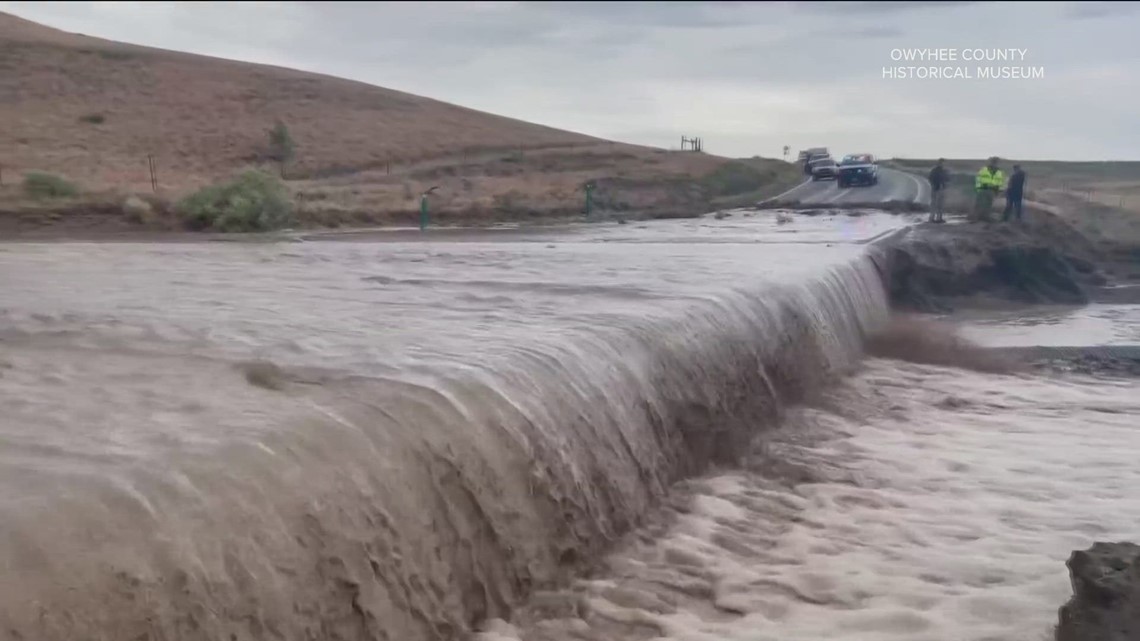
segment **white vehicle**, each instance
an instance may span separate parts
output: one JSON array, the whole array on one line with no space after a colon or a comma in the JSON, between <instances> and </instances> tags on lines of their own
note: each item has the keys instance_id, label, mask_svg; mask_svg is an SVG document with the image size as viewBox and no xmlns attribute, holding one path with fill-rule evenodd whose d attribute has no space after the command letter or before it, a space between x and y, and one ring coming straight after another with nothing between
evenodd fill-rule
<instances>
[{"instance_id":1,"label":"white vehicle","mask_svg":"<svg viewBox=\"0 0 1140 641\"><path fill-rule=\"evenodd\" d=\"M835 179L838 174L837 166L833 158L826 156L809 161L809 166L811 174L811 180L815 181L827 179Z\"/></svg>"},{"instance_id":2,"label":"white vehicle","mask_svg":"<svg viewBox=\"0 0 1140 641\"><path fill-rule=\"evenodd\" d=\"M830 155L827 148L823 147L816 147L807 149L798 152L798 161L803 162L811 159L817 157Z\"/></svg>"}]
</instances>

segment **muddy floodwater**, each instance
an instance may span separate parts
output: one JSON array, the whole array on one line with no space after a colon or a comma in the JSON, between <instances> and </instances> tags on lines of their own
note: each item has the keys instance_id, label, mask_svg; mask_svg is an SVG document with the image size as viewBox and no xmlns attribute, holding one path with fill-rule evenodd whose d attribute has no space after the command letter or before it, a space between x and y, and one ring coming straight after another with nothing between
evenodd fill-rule
<instances>
[{"instance_id":1,"label":"muddy floodwater","mask_svg":"<svg viewBox=\"0 0 1140 641\"><path fill-rule=\"evenodd\" d=\"M1133 380L990 375L862 357L862 340L890 317L870 242L909 222L888 215L794 217L737 213L731 217L492 235L338 236L337 242L157 244L67 243L0 245L0 565L0 631L22 639L439 639L479 630L484 639L1043 639L1069 589L1063 559L1095 540L1134 537L1140 504L1128 491L1138 483L1140 389Z\"/></svg>"},{"instance_id":2,"label":"muddy floodwater","mask_svg":"<svg viewBox=\"0 0 1140 641\"><path fill-rule=\"evenodd\" d=\"M962 321L961 335L983 345L1000 347L1063 346L1101 345L1106 346L1129 346L1140 345L1140 305L1092 304L1081 307L1063 306L1043 306L1034 309L958 315L957 320Z\"/></svg>"}]
</instances>

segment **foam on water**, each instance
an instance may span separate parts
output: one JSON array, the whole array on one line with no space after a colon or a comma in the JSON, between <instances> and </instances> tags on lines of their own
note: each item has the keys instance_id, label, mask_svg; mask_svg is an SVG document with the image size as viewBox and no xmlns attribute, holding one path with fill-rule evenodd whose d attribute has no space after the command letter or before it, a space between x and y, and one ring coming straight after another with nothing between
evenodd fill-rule
<instances>
[{"instance_id":1,"label":"foam on water","mask_svg":"<svg viewBox=\"0 0 1140 641\"><path fill-rule=\"evenodd\" d=\"M637 524L677 478L744 455L753 434L776 421L788 404L855 363L864 334L884 322L887 302L873 262L854 249L772 245L585 242L556 244L467 242L434 244L154 245L21 245L0 250L6 297L0 320L4 384L0 400L0 629L25 639L457 638L479 620L507 616L512 604L537 589L553 588Z\"/></svg>"},{"instance_id":2,"label":"foam on water","mask_svg":"<svg viewBox=\"0 0 1140 641\"><path fill-rule=\"evenodd\" d=\"M1140 385L1135 381L1084 378L1050 379L1013 375L985 375L938 367L872 359L861 373L830 390L814 408L795 410L778 433L763 436L747 469L680 485L674 497L675 508L609 556L600 571L566 591L543 594L515 617L514 625L493 621L482 639L572 640L671 639L694 641L864 639L1044 641L1051 638L1058 608L1071 594L1064 562L1071 551L1101 540L1135 540L1140 514L1137 417L1140 413Z\"/></svg>"}]
</instances>

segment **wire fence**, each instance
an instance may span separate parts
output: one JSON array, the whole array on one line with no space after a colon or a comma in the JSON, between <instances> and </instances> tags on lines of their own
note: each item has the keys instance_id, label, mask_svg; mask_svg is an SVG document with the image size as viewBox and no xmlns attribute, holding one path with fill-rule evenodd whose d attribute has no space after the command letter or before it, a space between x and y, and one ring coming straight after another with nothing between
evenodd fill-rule
<instances>
[{"instance_id":1,"label":"wire fence","mask_svg":"<svg viewBox=\"0 0 1140 641\"><path fill-rule=\"evenodd\" d=\"M376 176L396 176L440 166L463 166L496 162L518 163L547 154L586 152L594 150L604 153L617 153L618 141L600 141L523 144L491 144L459 147L442 151L397 152L385 157L347 162L318 162L301 155L283 164L260 152L243 159L248 168L255 168L278 175L284 180L292 182L319 180L365 174ZM37 172L54 174L66 180L97 185L107 188L135 191L149 190L156 194L163 188L181 189L187 186L187 174L199 179L215 173L201 168L189 169L176 163L164 166L162 157L157 154L140 155L137 160L119 158L117 163L103 162L94 170L88 168L79 175L69 175L68 170L46 169L31 163L0 159L0 188L21 184L27 174ZM703 150L703 140L687 139L688 151Z\"/></svg>"},{"instance_id":2,"label":"wire fence","mask_svg":"<svg viewBox=\"0 0 1140 641\"><path fill-rule=\"evenodd\" d=\"M108 188L135 191L144 191L148 189L153 193L158 193L162 187L160 159L151 153L140 158L138 163L123 163L127 166L108 166L104 164L99 167L95 183ZM38 174L49 174L68 182L75 181L76 177L60 171L46 171L34 166L16 166L6 163L0 163L0 189L11 187L23 184L29 175Z\"/></svg>"},{"instance_id":3,"label":"wire fence","mask_svg":"<svg viewBox=\"0 0 1140 641\"><path fill-rule=\"evenodd\" d=\"M1030 186L1029 192L1060 192L1090 202L1096 202L1121 208L1127 208L1131 199L1133 203L1138 202L1135 196L1120 192L1094 188L1087 185L1065 181L1052 181L1047 179Z\"/></svg>"},{"instance_id":4,"label":"wire fence","mask_svg":"<svg viewBox=\"0 0 1140 641\"><path fill-rule=\"evenodd\" d=\"M1031 196L1059 192L1084 201L1125 209L1140 206L1140 194L1132 193L1135 189L1128 191L1107 189L1094 183L1073 179L1068 177L1062 178L1047 177L1039 178L1029 175L1027 180L1026 195ZM972 190L974 178L973 172L956 171L951 169L950 179L952 184ZM895 168L925 176L929 168L921 168L909 165L897 165Z\"/></svg>"}]
</instances>

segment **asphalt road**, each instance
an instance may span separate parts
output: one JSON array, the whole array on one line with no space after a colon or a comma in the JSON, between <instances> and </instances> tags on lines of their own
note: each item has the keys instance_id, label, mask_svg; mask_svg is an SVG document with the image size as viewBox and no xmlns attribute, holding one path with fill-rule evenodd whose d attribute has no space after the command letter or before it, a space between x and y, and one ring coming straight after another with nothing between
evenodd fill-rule
<instances>
[{"instance_id":1,"label":"asphalt road","mask_svg":"<svg viewBox=\"0 0 1140 641\"><path fill-rule=\"evenodd\" d=\"M892 201L907 201L929 206L930 198L930 185L925 179L908 173L881 167L879 171L879 183L872 186L856 186L840 189L835 180L826 180L815 182L809 180L775 198L781 200L797 200L802 204L830 205L884 203Z\"/></svg>"}]
</instances>

